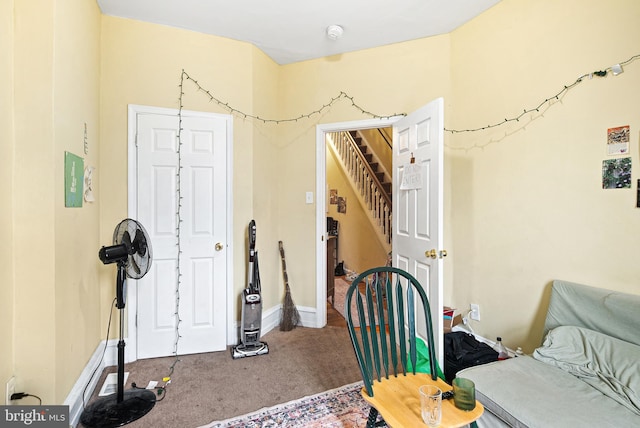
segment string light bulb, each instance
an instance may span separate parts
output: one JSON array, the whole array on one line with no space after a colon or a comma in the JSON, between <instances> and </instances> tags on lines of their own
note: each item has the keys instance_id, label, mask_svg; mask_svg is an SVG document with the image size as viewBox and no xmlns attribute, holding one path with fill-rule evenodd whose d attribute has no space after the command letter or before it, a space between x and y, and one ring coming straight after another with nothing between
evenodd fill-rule
<instances>
[{"instance_id":1,"label":"string light bulb","mask_svg":"<svg viewBox=\"0 0 640 428\"><path fill-rule=\"evenodd\" d=\"M616 64L611 67L612 73L615 77L616 76L620 74L623 73L624 70L620 64Z\"/></svg>"}]
</instances>

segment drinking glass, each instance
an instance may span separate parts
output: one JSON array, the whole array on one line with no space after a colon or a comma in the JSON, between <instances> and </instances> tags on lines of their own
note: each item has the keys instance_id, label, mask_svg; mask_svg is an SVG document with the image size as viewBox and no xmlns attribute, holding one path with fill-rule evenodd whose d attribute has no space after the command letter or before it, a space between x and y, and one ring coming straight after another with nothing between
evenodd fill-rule
<instances>
[{"instance_id":1,"label":"drinking glass","mask_svg":"<svg viewBox=\"0 0 640 428\"><path fill-rule=\"evenodd\" d=\"M476 404L475 395L475 385L473 381L463 378L455 378L452 383L454 394L454 403L456 407L462 410L469 411L474 409Z\"/></svg>"},{"instance_id":2,"label":"drinking glass","mask_svg":"<svg viewBox=\"0 0 640 428\"><path fill-rule=\"evenodd\" d=\"M423 421L430 427L436 427L441 423L442 415L442 392L436 385L424 385L419 388L421 408L421 413Z\"/></svg>"}]
</instances>

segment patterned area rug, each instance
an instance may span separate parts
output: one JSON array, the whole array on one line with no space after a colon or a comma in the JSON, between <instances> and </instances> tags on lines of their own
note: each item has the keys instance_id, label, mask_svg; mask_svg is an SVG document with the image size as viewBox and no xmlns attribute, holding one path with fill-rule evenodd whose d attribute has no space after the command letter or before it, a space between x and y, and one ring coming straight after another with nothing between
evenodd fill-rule
<instances>
[{"instance_id":1,"label":"patterned area rug","mask_svg":"<svg viewBox=\"0 0 640 428\"><path fill-rule=\"evenodd\" d=\"M269 408L264 408L255 412L225 420L213 422L199 428L270 428L281 427L296 428L300 427L321 428L327 427L338 428L352 428L365 426L370 407L359 394L362 387L362 382L356 382L345 386Z\"/></svg>"},{"instance_id":2,"label":"patterned area rug","mask_svg":"<svg viewBox=\"0 0 640 428\"><path fill-rule=\"evenodd\" d=\"M335 278L335 300L334 307L346 320L345 311L346 293L351 284L352 283L347 281L342 278ZM351 304L351 309L353 324L356 328L360 326L358 314L356 307L356 300L354 295ZM384 317L386 321L386 309ZM376 319L378 318L376 315Z\"/></svg>"},{"instance_id":3,"label":"patterned area rug","mask_svg":"<svg viewBox=\"0 0 640 428\"><path fill-rule=\"evenodd\" d=\"M345 319L345 308L346 292L349 287L351 283L340 277L336 277L334 285L335 295L334 307ZM355 306L352 302L352 306L355 310ZM351 310L355 313L353 309Z\"/></svg>"}]
</instances>

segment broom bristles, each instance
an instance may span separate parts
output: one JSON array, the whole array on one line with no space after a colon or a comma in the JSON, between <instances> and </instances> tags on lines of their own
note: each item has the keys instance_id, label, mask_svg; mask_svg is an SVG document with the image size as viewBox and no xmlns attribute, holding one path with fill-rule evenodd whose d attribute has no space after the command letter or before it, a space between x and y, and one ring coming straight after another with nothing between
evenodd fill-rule
<instances>
[{"instance_id":1,"label":"broom bristles","mask_svg":"<svg viewBox=\"0 0 640 428\"><path fill-rule=\"evenodd\" d=\"M287 287L282 310L280 324L280 331L290 331L298 325L300 321L300 316L298 311L293 301L289 287Z\"/></svg>"}]
</instances>

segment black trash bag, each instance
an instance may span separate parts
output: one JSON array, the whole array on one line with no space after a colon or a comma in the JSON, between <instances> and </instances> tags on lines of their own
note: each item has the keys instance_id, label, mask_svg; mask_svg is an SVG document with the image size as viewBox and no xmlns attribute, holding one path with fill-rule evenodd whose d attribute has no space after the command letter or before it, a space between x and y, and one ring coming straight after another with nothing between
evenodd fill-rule
<instances>
[{"instance_id":1,"label":"black trash bag","mask_svg":"<svg viewBox=\"0 0 640 428\"><path fill-rule=\"evenodd\" d=\"M491 362L498 360L498 353L487 344L479 341L471 334L459 331L457 332L451 332L444 335L444 355L445 359L444 366L444 371L446 382L451 383L459 370L466 368Z\"/></svg>"},{"instance_id":2,"label":"black trash bag","mask_svg":"<svg viewBox=\"0 0 640 428\"><path fill-rule=\"evenodd\" d=\"M338 263L334 271L334 275L337 276L344 276L346 273L344 269L344 261L343 261L339 263Z\"/></svg>"}]
</instances>

